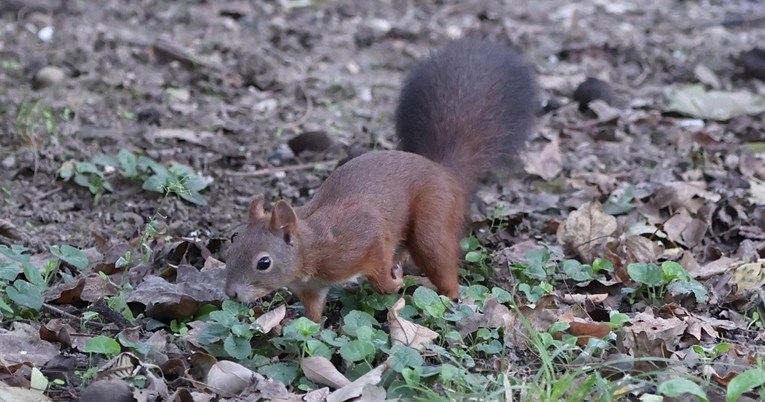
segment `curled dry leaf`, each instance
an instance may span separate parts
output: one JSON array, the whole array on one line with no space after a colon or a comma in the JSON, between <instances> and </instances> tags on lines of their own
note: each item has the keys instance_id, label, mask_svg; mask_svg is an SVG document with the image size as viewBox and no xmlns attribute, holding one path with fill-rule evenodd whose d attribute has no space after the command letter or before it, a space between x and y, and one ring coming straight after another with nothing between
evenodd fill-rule
<instances>
[{"instance_id":1,"label":"curled dry leaf","mask_svg":"<svg viewBox=\"0 0 765 402\"><path fill-rule=\"evenodd\" d=\"M252 381L255 374L253 371L235 362L225 361L219 361L212 365L206 377L205 383L214 390L224 391L228 393L237 394L241 393Z\"/></svg>"},{"instance_id":2,"label":"curled dry leaf","mask_svg":"<svg viewBox=\"0 0 765 402\"><path fill-rule=\"evenodd\" d=\"M617 229L617 222L615 217L607 214L603 211L602 206L599 202L595 201L590 203L583 205L578 209L570 213L563 225L559 225L558 237L559 241L582 257L587 263L592 262L597 255L601 255L604 253L598 251L610 238Z\"/></svg>"},{"instance_id":3,"label":"curled dry leaf","mask_svg":"<svg viewBox=\"0 0 765 402\"><path fill-rule=\"evenodd\" d=\"M11 387L0 380L0 401L27 402L50 402L53 401L43 394L37 391L19 387Z\"/></svg>"},{"instance_id":4,"label":"curled dry leaf","mask_svg":"<svg viewBox=\"0 0 765 402\"><path fill-rule=\"evenodd\" d=\"M391 340L392 345L401 344L411 347L418 350L422 350L425 345L430 343L438 337L438 333L427 328L404 319L399 316L400 311L405 307L405 301L401 297L388 311L387 319L389 324Z\"/></svg>"},{"instance_id":5,"label":"curled dry leaf","mask_svg":"<svg viewBox=\"0 0 765 402\"><path fill-rule=\"evenodd\" d=\"M606 292L601 294L564 294L560 296L562 301L566 303L573 304L583 304L587 302L597 303L601 303L607 299L608 295Z\"/></svg>"},{"instance_id":6,"label":"curled dry leaf","mask_svg":"<svg viewBox=\"0 0 765 402\"><path fill-rule=\"evenodd\" d=\"M131 353L129 352L123 352L113 358L102 365L98 370L95 376L95 380L112 379L121 379L130 377L137 366L141 365L140 359Z\"/></svg>"},{"instance_id":7,"label":"curled dry leaf","mask_svg":"<svg viewBox=\"0 0 765 402\"><path fill-rule=\"evenodd\" d=\"M255 321L255 324L259 326L264 333L268 333L281 322L284 318L286 314L286 308L284 304L277 306L277 308L267 312L258 317Z\"/></svg>"},{"instance_id":8,"label":"curled dry leaf","mask_svg":"<svg viewBox=\"0 0 765 402\"><path fill-rule=\"evenodd\" d=\"M342 402L361 396L365 386L370 384L375 385L379 383L383 375L389 368L389 362L387 361L371 370L351 383L337 390L329 395L326 400L328 402Z\"/></svg>"},{"instance_id":9,"label":"curled dry leaf","mask_svg":"<svg viewBox=\"0 0 765 402\"><path fill-rule=\"evenodd\" d=\"M310 356L300 360L300 366L306 378L316 383L323 385L327 385L335 389L341 388L351 383L345 376L338 371L335 367L327 358L320 356Z\"/></svg>"}]
</instances>

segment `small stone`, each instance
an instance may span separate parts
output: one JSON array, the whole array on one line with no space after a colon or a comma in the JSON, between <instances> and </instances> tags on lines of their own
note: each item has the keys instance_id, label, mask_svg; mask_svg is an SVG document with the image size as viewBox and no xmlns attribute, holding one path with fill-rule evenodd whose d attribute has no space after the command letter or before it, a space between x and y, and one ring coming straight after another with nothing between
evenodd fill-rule
<instances>
[{"instance_id":1,"label":"small stone","mask_svg":"<svg viewBox=\"0 0 765 402\"><path fill-rule=\"evenodd\" d=\"M3 160L0 164L3 168L8 169L10 169L14 167L16 163L16 159L15 159L14 155L10 155L3 159Z\"/></svg>"},{"instance_id":2,"label":"small stone","mask_svg":"<svg viewBox=\"0 0 765 402\"><path fill-rule=\"evenodd\" d=\"M587 111L589 102L596 100L601 100L612 106L614 99L614 94L609 83L592 77L589 77L577 87L573 95L574 100L579 103L579 111Z\"/></svg>"},{"instance_id":3,"label":"small stone","mask_svg":"<svg viewBox=\"0 0 765 402\"><path fill-rule=\"evenodd\" d=\"M65 72L61 69L57 67L51 66L46 66L39 70L36 74L34 78L34 84L36 89L52 86L57 84L63 81L66 77Z\"/></svg>"},{"instance_id":4,"label":"small stone","mask_svg":"<svg viewBox=\"0 0 765 402\"><path fill-rule=\"evenodd\" d=\"M308 131L310 132L305 132L298 135L288 141L288 145L295 155L298 155L305 151L320 152L328 148L332 142L326 132L322 131Z\"/></svg>"}]
</instances>

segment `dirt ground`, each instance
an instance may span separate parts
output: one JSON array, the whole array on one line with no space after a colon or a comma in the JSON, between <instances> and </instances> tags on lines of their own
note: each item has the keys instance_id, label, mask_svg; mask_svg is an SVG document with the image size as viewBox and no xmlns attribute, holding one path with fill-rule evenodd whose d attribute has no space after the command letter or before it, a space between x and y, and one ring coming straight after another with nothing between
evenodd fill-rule
<instances>
[{"instance_id":1,"label":"dirt ground","mask_svg":"<svg viewBox=\"0 0 765 402\"><path fill-rule=\"evenodd\" d=\"M478 228L501 206L510 225L506 233L490 240L494 255L514 255L512 246L531 241L557 242L559 226L572 211L593 200L607 203L630 189L642 214L630 214L619 226L631 226L640 217L659 228L673 216L661 208L695 202L678 233L666 228L678 247L689 250L698 267L722 256L765 259L765 201L754 192L751 178L765 179L763 151L750 145L765 142L765 126L761 113L716 120L688 117L666 111L667 93L673 86L702 82L707 88L765 94L765 83L743 70L739 55L765 43L765 8L760 0L702 1L436 1L385 0L370 2L346 1L86 1L0 0L0 218L10 222L33 253L46 251L50 245L68 244L86 250L100 239L127 240L140 237L149 218L159 213L170 237L192 239L229 238L244 219L250 198L262 192L271 203L281 198L303 204L349 150L395 148L393 114L402 76L413 63L452 37L475 34L513 46L535 67L540 90L539 120L527 152L536 162L522 162L510 178L487 181L478 195L473 216ZM88 189L58 177L61 166L103 154L116 155L122 148L165 163L180 162L211 181L201 193L208 205L202 206L140 189L142 185L110 174L112 189L96 200ZM573 93L588 76L611 83L607 110L579 111ZM295 155L287 141L304 132L329 138L332 144ZM698 219L692 235L687 223Z\"/></svg>"},{"instance_id":2,"label":"dirt ground","mask_svg":"<svg viewBox=\"0 0 765 402\"><path fill-rule=\"evenodd\" d=\"M763 40L762 25L747 24L745 18L762 9L757 1L714 2L652 1L642 3L593 1L574 6L566 2L440 2L433 4L402 1L356 2L328 1L301 8L302 2L83 2L32 2L20 9L15 1L4 1L0 54L5 66L0 77L1 147L3 200L0 213L19 227L34 247L65 243L80 247L92 245L94 231L119 240L135 236L157 208L159 197L120 181L94 205L92 195L84 188L55 179L63 162L86 160L98 154L114 154L122 148L146 154L158 160L184 163L214 180L205 192L210 205L205 208L170 199L164 212L172 236L212 237L228 233L241 221L251 195L264 191L270 201L283 197L302 204L331 169L249 177L245 172L297 163L285 150L286 140L305 131L324 131L337 145L317 156L303 157L300 162L345 157L344 147L392 147L392 113L403 72L416 60L452 36L474 33L515 45L538 71L545 105L570 104L572 91L588 75L608 80L626 99L655 110L667 83L694 82L693 68L700 63L717 73L724 87L762 85L737 79L734 57ZM579 137L563 140L563 161L568 174L593 171L617 177L619 182L652 178L656 182L676 179L679 168L689 163L688 154L659 143L668 140L665 126L645 123L602 144ZM519 194L501 195L516 210L530 213L526 220L530 236L538 236L545 220L557 218L589 196L569 188L540 202L532 186L524 186ZM37 100L53 109L55 124L51 131L41 124L19 131L19 105ZM44 66L54 66L66 73L61 83L49 88L33 89L34 75ZM741 140L761 134L761 122L736 122L729 134ZM192 141L161 137L165 129L183 129ZM50 42L41 41L36 32L45 27L54 27ZM542 135L560 128L554 115L548 125L537 131ZM167 56L166 47L177 48L190 57ZM201 65L190 69L189 58L199 59Z\"/></svg>"}]
</instances>

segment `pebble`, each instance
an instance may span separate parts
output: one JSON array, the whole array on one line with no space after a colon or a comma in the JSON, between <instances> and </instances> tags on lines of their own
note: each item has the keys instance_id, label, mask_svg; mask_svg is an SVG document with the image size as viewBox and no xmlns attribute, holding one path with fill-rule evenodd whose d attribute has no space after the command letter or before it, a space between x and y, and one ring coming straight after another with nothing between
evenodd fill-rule
<instances>
[{"instance_id":1,"label":"pebble","mask_svg":"<svg viewBox=\"0 0 765 402\"><path fill-rule=\"evenodd\" d=\"M16 162L14 155L10 155L4 159L0 163L1 166L6 169L10 169L15 166Z\"/></svg>"},{"instance_id":2,"label":"pebble","mask_svg":"<svg viewBox=\"0 0 765 402\"><path fill-rule=\"evenodd\" d=\"M42 88L52 86L57 84L63 81L66 77L65 72L61 69L57 67L51 66L47 66L40 69L35 75L34 79L34 83L36 88Z\"/></svg>"}]
</instances>

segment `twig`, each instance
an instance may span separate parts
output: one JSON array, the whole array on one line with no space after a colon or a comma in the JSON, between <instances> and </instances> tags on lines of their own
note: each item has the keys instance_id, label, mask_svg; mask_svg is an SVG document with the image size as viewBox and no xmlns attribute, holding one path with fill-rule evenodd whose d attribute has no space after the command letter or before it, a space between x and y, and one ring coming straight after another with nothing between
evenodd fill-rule
<instances>
[{"instance_id":1,"label":"twig","mask_svg":"<svg viewBox=\"0 0 765 402\"><path fill-rule=\"evenodd\" d=\"M228 175L244 177L253 177L269 175L281 172L295 171L313 168L327 167L337 163L337 160L329 160L331 161L314 162L287 166L266 168L250 172L240 172L232 171L226 172Z\"/></svg>"},{"instance_id":2,"label":"twig","mask_svg":"<svg viewBox=\"0 0 765 402\"><path fill-rule=\"evenodd\" d=\"M82 320L82 318L74 315L59 308L47 303L43 303L43 308L48 311L62 316L70 319L77 320ZM86 321L83 323L94 327L103 328L104 326L103 324L93 321Z\"/></svg>"}]
</instances>

